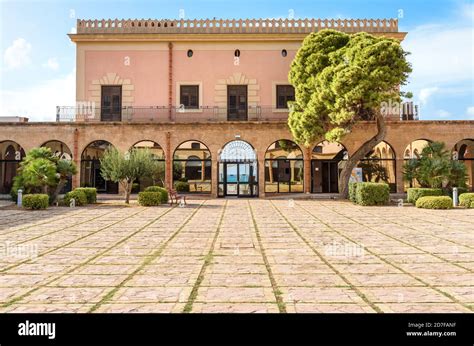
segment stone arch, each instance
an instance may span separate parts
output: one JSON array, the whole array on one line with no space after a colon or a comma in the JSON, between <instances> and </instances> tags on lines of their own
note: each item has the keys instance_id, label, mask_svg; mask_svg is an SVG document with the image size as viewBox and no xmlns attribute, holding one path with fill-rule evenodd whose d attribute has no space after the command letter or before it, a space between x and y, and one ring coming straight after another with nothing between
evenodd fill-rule
<instances>
[{"instance_id":1,"label":"stone arch","mask_svg":"<svg viewBox=\"0 0 474 346\"><path fill-rule=\"evenodd\" d=\"M13 180L17 173L17 170L21 161L25 155L25 152L21 145L14 141L10 140L6 140L4 141L0 141L0 193L5 194L9 194L13 184Z\"/></svg>"},{"instance_id":2,"label":"stone arch","mask_svg":"<svg viewBox=\"0 0 474 346\"><path fill-rule=\"evenodd\" d=\"M62 159L71 160L73 159L73 155L72 152L67 144L61 141L57 140L48 140L41 145L41 147L46 147L50 148L53 154L58 157Z\"/></svg>"},{"instance_id":3,"label":"stone arch","mask_svg":"<svg viewBox=\"0 0 474 346\"><path fill-rule=\"evenodd\" d=\"M201 141L197 140L187 140L177 145L173 153L172 170L173 185L180 181L186 183L187 183L187 191L182 191L180 192L200 193L204 193L208 194L212 192L212 175L211 171L212 163L212 157L208 146Z\"/></svg>"},{"instance_id":4,"label":"stone arch","mask_svg":"<svg viewBox=\"0 0 474 346\"><path fill-rule=\"evenodd\" d=\"M257 155L255 149L249 142L242 140L231 140L225 144L218 152L219 156L219 162L226 161L257 161Z\"/></svg>"},{"instance_id":5,"label":"stone arch","mask_svg":"<svg viewBox=\"0 0 474 346\"><path fill-rule=\"evenodd\" d=\"M83 150L81 154L80 160L80 185L84 187L95 187L98 192L109 193L118 193L118 183L107 181L103 179L100 173L100 159L107 148L114 147L113 144L105 140L96 140L89 143Z\"/></svg>"},{"instance_id":6,"label":"stone arch","mask_svg":"<svg viewBox=\"0 0 474 346\"><path fill-rule=\"evenodd\" d=\"M304 192L304 166L303 151L298 144L291 140L285 139L281 139L274 142L268 146L265 152L265 193L300 193Z\"/></svg>"}]
</instances>

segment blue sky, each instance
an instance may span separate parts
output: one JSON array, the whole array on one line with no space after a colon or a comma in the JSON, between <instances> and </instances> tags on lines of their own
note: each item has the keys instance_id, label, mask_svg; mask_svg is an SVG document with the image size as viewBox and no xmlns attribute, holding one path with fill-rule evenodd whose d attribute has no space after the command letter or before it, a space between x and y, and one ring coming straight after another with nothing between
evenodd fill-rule
<instances>
[{"instance_id":1,"label":"blue sky","mask_svg":"<svg viewBox=\"0 0 474 346\"><path fill-rule=\"evenodd\" d=\"M399 30L409 32L403 44L404 48L412 53L410 57L414 69L409 84L403 89L414 92L414 100L420 107L421 119L447 120L452 119L474 119L474 7L472 1L458 0L297 0L285 1L244 0L236 1L213 0L165 1L138 1L86 0L80 1L38 0L0 0L0 51L1 55L0 76L0 115L28 116L32 120L54 120L55 105L74 105L75 57L75 48L66 35L75 27L76 18L98 19L105 18L178 18L180 10L184 10L185 18L266 18L287 17L292 9L295 18L399 18Z\"/></svg>"}]
</instances>

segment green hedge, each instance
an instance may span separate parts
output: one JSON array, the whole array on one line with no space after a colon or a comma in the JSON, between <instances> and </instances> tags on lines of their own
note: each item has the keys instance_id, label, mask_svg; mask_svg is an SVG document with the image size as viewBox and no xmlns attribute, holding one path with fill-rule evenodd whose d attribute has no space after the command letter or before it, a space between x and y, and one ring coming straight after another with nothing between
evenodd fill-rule
<instances>
[{"instance_id":1,"label":"green hedge","mask_svg":"<svg viewBox=\"0 0 474 346\"><path fill-rule=\"evenodd\" d=\"M142 192L139 192L138 197L138 203L143 206L156 206L161 204L162 196L163 195L159 192L146 191Z\"/></svg>"},{"instance_id":2,"label":"green hedge","mask_svg":"<svg viewBox=\"0 0 474 346\"><path fill-rule=\"evenodd\" d=\"M145 192L159 192L161 195L161 203L163 203L164 204L168 202L168 192L165 188L158 186L150 186L145 189Z\"/></svg>"},{"instance_id":3,"label":"green hedge","mask_svg":"<svg viewBox=\"0 0 474 346\"><path fill-rule=\"evenodd\" d=\"M355 182L351 182L348 187L349 191L349 200L355 203L356 203L356 191L357 183Z\"/></svg>"},{"instance_id":4,"label":"green hedge","mask_svg":"<svg viewBox=\"0 0 474 346\"><path fill-rule=\"evenodd\" d=\"M447 196L423 196L425 197L420 197L416 202L416 208L437 209L449 209L453 208L453 202L451 198Z\"/></svg>"},{"instance_id":5,"label":"green hedge","mask_svg":"<svg viewBox=\"0 0 474 346\"><path fill-rule=\"evenodd\" d=\"M87 203L89 204L93 204L96 203L97 199L97 192L96 188L91 188L82 187L74 189L74 191L83 191L85 194L87 199Z\"/></svg>"},{"instance_id":6,"label":"green hedge","mask_svg":"<svg viewBox=\"0 0 474 346\"><path fill-rule=\"evenodd\" d=\"M407 202L415 204L417 200L421 197L430 196L442 196L443 194L443 190L439 188L408 188L407 193Z\"/></svg>"},{"instance_id":7,"label":"green hedge","mask_svg":"<svg viewBox=\"0 0 474 346\"><path fill-rule=\"evenodd\" d=\"M77 189L74 190L69 192L65 194L64 201L64 202L66 206L70 206L70 202L74 197L75 202L75 206L81 206L86 205L88 201L86 193L84 191Z\"/></svg>"},{"instance_id":8,"label":"green hedge","mask_svg":"<svg viewBox=\"0 0 474 346\"><path fill-rule=\"evenodd\" d=\"M356 195L355 199L357 204L365 206L378 205L383 205L389 203L390 193L389 185L384 183L360 182L356 184Z\"/></svg>"},{"instance_id":9,"label":"green hedge","mask_svg":"<svg viewBox=\"0 0 474 346\"><path fill-rule=\"evenodd\" d=\"M175 182L175 187L176 191L181 192L189 192L190 190L189 183L187 182L177 181L179 182Z\"/></svg>"},{"instance_id":10,"label":"green hedge","mask_svg":"<svg viewBox=\"0 0 474 346\"><path fill-rule=\"evenodd\" d=\"M474 203L474 193L463 193L459 195L459 205L464 206L469 208L469 207L473 208L472 204Z\"/></svg>"},{"instance_id":11,"label":"green hedge","mask_svg":"<svg viewBox=\"0 0 474 346\"><path fill-rule=\"evenodd\" d=\"M24 208L31 209L46 209L49 205L49 196L46 194L25 194L27 195L23 195L22 204Z\"/></svg>"}]
</instances>

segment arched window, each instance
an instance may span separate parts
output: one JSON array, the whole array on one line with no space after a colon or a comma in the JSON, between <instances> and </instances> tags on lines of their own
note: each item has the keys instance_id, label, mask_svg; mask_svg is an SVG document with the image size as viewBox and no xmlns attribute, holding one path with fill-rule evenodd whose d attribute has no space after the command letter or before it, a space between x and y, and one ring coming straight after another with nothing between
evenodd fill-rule
<instances>
[{"instance_id":1,"label":"arched window","mask_svg":"<svg viewBox=\"0 0 474 346\"><path fill-rule=\"evenodd\" d=\"M405 150L404 159L404 164L408 163L411 160L417 160L421 158L422 152L427 145L431 143L431 141L426 139L417 139L408 144ZM418 181L414 180L412 181L404 181L404 191L411 187L419 187Z\"/></svg>"},{"instance_id":2,"label":"arched window","mask_svg":"<svg viewBox=\"0 0 474 346\"><path fill-rule=\"evenodd\" d=\"M391 192L396 192L396 165L395 154L392 147L387 142L383 141L378 144L367 154L365 158L358 163L358 167L362 169L363 180L369 182L384 182L388 184ZM381 155L385 152L386 156Z\"/></svg>"},{"instance_id":3,"label":"arched window","mask_svg":"<svg viewBox=\"0 0 474 346\"><path fill-rule=\"evenodd\" d=\"M161 146L157 143L153 141L149 140L144 140L136 143L130 148L148 150L152 155L157 164L155 174L151 177L145 177L141 178L133 184L132 192L137 193L145 190L149 186L165 186L165 158L164 151Z\"/></svg>"},{"instance_id":4,"label":"arched window","mask_svg":"<svg viewBox=\"0 0 474 346\"><path fill-rule=\"evenodd\" d=\"M5 194L9 194L11 190L13 184L13 180L17 173L17 170L21 161L25 155L25 153L21 146L17 143L13 141L4 141L0 143L0 193Z\"/></svg>"},{"instance_id":5,"label":"arched window","mask_svg":"<svg viewBox=\"0 0 474 346\"><path fill-rule=\"evenodd\" d=\"M457 159L464 164L466 168L467 178L467 185L470 191L474 191L474 139L463 139L456 144L453 149L453 159Z\"/></svg>"},{"instance_id":6,"label":"arched window","mask_svg":"<svg viewBox=\"0 0 474 346\"><path fill-rule=\"evenodd\" d=\"M206 145L198 141L190 140L181 144L175 149L173 157L173 183L175 184L179 181L188 183L190 193L211 193L211 154Z\"/></svg>"},{"instance_id":7,"label":"arched window","mask_svg":"<svg viewBox=\"0 0 474 346\"><path fill-rule=\"evenodd\" d=\"M250 197L258 195L258 165L256 152L252 146L247 142L240 140L234 140L226 144L219 152L219 158L218 175L219 179L218 190L218 196L243 196Z\"/></svg>"},{"instance_id":8,"label":"arched window","mask_svg":"<svg viewBox=\"0 0 474 346\"><path fill-rule=\"evenodd\" d=\"M266 151L265 156L265 193L288 193L303 192L304 172L304 166L303 153L298 145L292 141L283 139L284 140L279 140L271 144Z\"/></svg>"},{"instance_id":9,"label":"arched window","mask_svg":"<svg viewBox=\"0 0 474 346\"><path fill-rule=\"evenodd\" d=\"M311 164L311 181L312 179L311 190L312 193L338 193L338 181L340 173L347 159L348 155L346 148L341 143L335 142L329 142L325 140L319 143L313 148Z\"/></svg>"},{"instance_id":10,"label":"arched window","mask_svg":"<svg viewBox=\"0 0 474 346\"><path fill-rule=\"evenodd\" d=\"M69 147L64 143L60 141L54 140L53 140L46 142L40 146L50 148L53 154L61 159L68 160L72 160L72 153Z\"/></svg>"},{"instance_id":11,"label":"arched window","mask_svg":"<svg viewBox=\"0 0 474 346\"><path fill-rule=\"evenodd\" d=\"M81 187L95 187L98 192L107 193L118 193L118 183L107 181L102 177L100 170L100 158L102 158L105 152L112 144L103 140L98 140L89 144L83 151L81 157Z\"/></svg>"}]
</instances>

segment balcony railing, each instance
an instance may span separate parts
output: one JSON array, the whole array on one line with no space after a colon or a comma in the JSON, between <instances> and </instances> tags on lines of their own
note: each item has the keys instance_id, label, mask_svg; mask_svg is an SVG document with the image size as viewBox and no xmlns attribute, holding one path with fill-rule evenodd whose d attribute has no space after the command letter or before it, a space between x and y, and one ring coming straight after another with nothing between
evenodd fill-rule
<instances>
[{"instance_id":1,"label":"balcony railing","mask_svg":"<svg viewBox=\"0 0 474 346\"><path fill-rule=\"evenodd\" d=\"M134 33L158 33L162 34L197 33L302 33L308 33L324 29L333 29L346 32L398 32L398 19L325 19L307 18L305 19L193 19L189 20L157 19L127 19L77 20L77 34Z\"/></svg>"},{"instance_id":2,"label":"balcony railing","mask_svg":"<svg viewBox=\"0 0 474 346\"><path fill-rule=\"evenodd\" d=\"M115 109L109 108L99 108L90 106L82 107L58 106L56 113L56 122L112 122L110 121L138 123L143 122L166 123L173 122L179 123L194 122L199 122L203 123L210 122L249 121L275 121L277 122L286 121L288 117L288 110L284 109L280 109L270 106L250 106L246 108L232 108L224 107L204 106L194 109L188 109L180 107L153 106L145 107L123 107Z\"/></svg>"}]
</instances>

